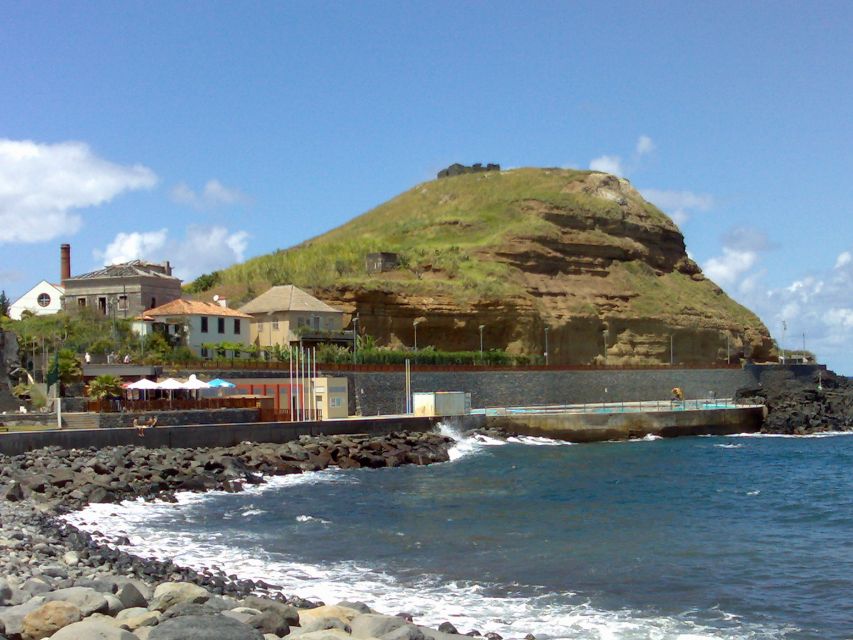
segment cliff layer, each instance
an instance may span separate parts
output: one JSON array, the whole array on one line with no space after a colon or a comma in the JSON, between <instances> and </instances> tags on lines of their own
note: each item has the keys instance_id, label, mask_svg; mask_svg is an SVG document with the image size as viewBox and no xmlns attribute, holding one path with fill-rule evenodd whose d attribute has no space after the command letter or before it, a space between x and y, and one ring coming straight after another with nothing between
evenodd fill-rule
<instances>
[{"instance_id":1,"label":"cliff layer","mask_svg":"<svg viewBox=\"0 0 853 640\"><path fill-rule=\"evenodd\" d=\"M239 298L262 292L269 285L289 282L311 288L318 297L360 317L360 328L383 344L413 346L416 319L419 346L451 350L479 350L482 324L483 347L544 355L547 347L550 364L650 364L671 362L707 365L740 358L768 359L772 344L768 331L755 315L728 297L686 254L683 236L672 221L637 192L628 181L604 173L556 169L518 169L451 176L420 185L340 227L299 246L238 265L219 274L217 291ZM395 254L396 266L385 272L375 264L368 270L367 255L379 252Z\"/></svg>"}]
</instances>

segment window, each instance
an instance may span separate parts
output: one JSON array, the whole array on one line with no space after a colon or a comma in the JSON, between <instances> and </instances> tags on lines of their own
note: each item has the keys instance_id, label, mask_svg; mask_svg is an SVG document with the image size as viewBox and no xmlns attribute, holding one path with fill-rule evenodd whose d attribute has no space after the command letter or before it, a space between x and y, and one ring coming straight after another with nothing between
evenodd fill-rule
<instances>
[{"instance_id":1,"label":"window","mask_svg":"<svg viewBox=\"0 0 853 640\"><path fill-rule=\"evenodd\" d=\"M235 335L240 335L241 333L241 320L236 318L234 320L233 331Z\"/></svg>"},{"instance_id":2,"label":"window","mask_svg":"<svg viewBox=\"0 0 853 640\"><path fill-rule=\"evenodd\" d=\"M46 293L42 293L38 295L37 301L38 305L42 307L46 307L50 305L51 301L50 295Z\"/></svg>"},{"instance_id":3,"label":"window","mask_svg":"<svg viewBox=\"0 0 853 640\"><path fill-rule=\"evenodd\" d=\"M78 297L77 302L79 308L85 308L87 305L87 301L85 297Z\"/></svg>"},{"instance_id":4,"label":"window","mask_svg":"<svg viewBox=\"0 0 853 640\"><path fill-rule=\"evenodd\" d=\"M151 303L149 308L156 308L156 298L154 297L151 298Z\"/></svg>"},{"instance_id":5,"label":"window","mask_svg":"<svg viewBox=\"0 0 853 640\"><path fill-rule=\"evenodd\" d=\"M335 408L341 407L342 405L342 399L339 397L334 397L330 399L330 407Z\"/></svg>"},{"instance_id":6,"label":"window","mask_svg":"<svg viewBox=\"0 0 853 640\"><path fill-rule=\"evenodd\" d=\"M272 328L273 330L278 331L279 329L279 321L276 319L272 321Z\"/></svg>"},{"instance_id":7,"label":"window","mask_svg":"<svg viewBox=\"0 0 853 640\"><path fill-rule=\"evenodd\" d=\"M320 317L318 316L313 316L312 321L313 319L313 326L314 330L320 330Z\"/></svg>"},{"instance_id":8,"label":"window","mask_svg":"<svg viewBox=\"0 0 853 640\"><path fill-rule=\"evenodd\" d=\"M300 317L297 318L297 327L299 328L303 327L306 323L304 318L300 316Z\"/></svg>"},{"instance_id":9,"label":"window","mask_svg":"<svg viewBox=\"0 0 853 640\"><path fill-rule=\"evenodd\" d=\"M118 310L122 311L126 311L128 308L128 300L126 295L118 295Z\"/></svg>"},{"instance_id":10,"label":"window","mask_svg":"<svg viewBox=\"0 0 853 640\"><path fill-rule=\"evenodd\" d=\"M98 297L97 302L99 311L106 316L107 312L107 297Z\"/></svg>"},{"instance_id":11,"label":"window","mask_svg":"<svg viewBox=\"0 0 853 640\"><path fill-rule=\"evenodd\" d=\"M223 318L217 318L217 331L220 335L225 333L225 319Z\"/></svg>"},{"instance_id":12,"label":"window","mask_svg":"<svg viewBox=\"0 0 853 640\"><path fill-rule=\"evenodd\" d=\"M202 317L201 318L201 333L208 333L208 317L204 316Z\"/></svg>"}]
</instances>

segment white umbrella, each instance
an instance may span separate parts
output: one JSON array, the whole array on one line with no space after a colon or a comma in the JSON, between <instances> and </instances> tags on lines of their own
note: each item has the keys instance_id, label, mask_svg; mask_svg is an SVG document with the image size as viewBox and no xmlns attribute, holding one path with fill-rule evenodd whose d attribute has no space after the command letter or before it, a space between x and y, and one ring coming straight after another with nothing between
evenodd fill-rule
<instances>
[{"instance_id":1,"label":"white umbrella","mask_svg":"<svg viewBox=\"0 0 853 640\"><path fill-rule=\"evenodd\" d=\"M187 381L183 384L182 388L185 389L192 390L205 389L211 386L206 382L199 380L195 374L189 376Z\"/></svg>"},{"instance_id":2,"label":"white umbrella","mask_svg":"<svg viewBox=\"0 0 853 640\"><path fill-rule=\"evenodd\" d=\"M151 390L160 388L156 382L146 378L141 379L127 385L127 389L142 390Z\"/></svg>"},{"instance_id":3,"label":"white umbrella","mask_svg":"<svg viewBox=\"0 0 853 640\"><path fill-rule=\"evenodd\" d=\"M159 386L156 382L146 378L143 378L132 383L128 384L126 388L130 390L140 390L144 392L151 390L159 389ZM147 399L147 392L142 395Z\"/></svg>"},{"instance_id":4,"label":"white umbrella","mask_svg":"<svg viewBox=\"0 0 853 640\"><path fill-rule=\"evenodd\" d=\"M168 378L160 382L159 381L157 388L159 389L172 391L173 390L178 390L186 388L182 382L173 378Z\"/></svg>"}]
</instances>

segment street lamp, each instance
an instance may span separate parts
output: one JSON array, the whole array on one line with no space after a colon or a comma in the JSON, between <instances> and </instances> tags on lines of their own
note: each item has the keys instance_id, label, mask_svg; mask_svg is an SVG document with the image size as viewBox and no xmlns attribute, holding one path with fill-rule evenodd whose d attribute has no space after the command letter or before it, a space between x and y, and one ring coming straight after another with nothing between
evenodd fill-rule
<instances>
[{"instance_id":1,"label":"street lamp","mask_svg":"<svg viewBox=\"0 0 853 640\"><path fill-rule=\"evenodd\" d=\"M358 313L352 318L353 328L353 364L357 364L357 326L359 319Z\"/></svg>"},{"instance_id":2,"label":"street lamp","mask_svg":"<svg viewBox=\"0 0 853 640\"><path fill-rule=\"evenodd\" d=\"M481 324L480 326L479 324L480 340L480 351L481 363L483 359L483 331L485 327L485 325Z\"/></svg>"},{"instance_id":3,"label":"street lamp","mask_svg":"<svg viewBox=\"0 0 853 640\"><path fill-rule=\"evenodd\" d=\"M549 331L549 327L546 326L544 329L545 345L544 353L545 361L545 365L548 366L549 364L549 344L548 339Z\"/></svg>"},{"instance_id":4,"label":"street lamp","mask_svg":"<svg viewBox=\"0 0 853 640\"><path fill-rule=\"evenodd\" d=\"M418 349L417 342L417 326L424 321L424 318L418 318L413 321L414 339L414 350L416 353Z\"/></svg>"}]
</instances>

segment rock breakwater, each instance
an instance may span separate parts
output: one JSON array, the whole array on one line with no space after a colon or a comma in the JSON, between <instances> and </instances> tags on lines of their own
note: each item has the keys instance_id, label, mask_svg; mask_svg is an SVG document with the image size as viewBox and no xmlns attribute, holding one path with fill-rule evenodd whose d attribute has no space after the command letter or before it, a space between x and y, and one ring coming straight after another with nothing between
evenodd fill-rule
<instances>
[{"instance_id":1,"label":"rock breakwater","mask_svg":"<svg viewBox=\"0 0 853 640\"><path fill-rule=\"evenodd\" d=\"M453 640L458 634L449 622L438 629L419 627L408 614L381 615L362 603L346 602L330 605L283 594L282 587L257 580L240 580L216 567L196 571L171 562L140 558L102 542L100 531L90 535L62 521L60 515L94 502L113 502L130 498L174 500L176 491L241 490L245 485L265 482L263 477L320 470L326 468L391 467L407 464L424 465L448 460L452 439L435 433L398 433L377 437L363 435L307 437L285 444L243 443L235 447L202 449L146 449L141 447L71 450L51 448L0 459L0 640L92 640L264 639L340 640L377 638L383 640Z\"/></svg>"},{"instance_id":2,"label":"rock breakwater","mask_svg":"<svg viewBox=\"0 0 853 640\"><path fill-rule=\"evenodd\" d=\"M831 371L815 371L801 377L792 376L783 371L773 375L763 375L759 386L739 389L735 399L761 403L767 406L767 416L762 426L762 433L793 435L807 435L816 433L846 431L853 430L853 386L848 379Z\"/></svg>"}]
</instances>

